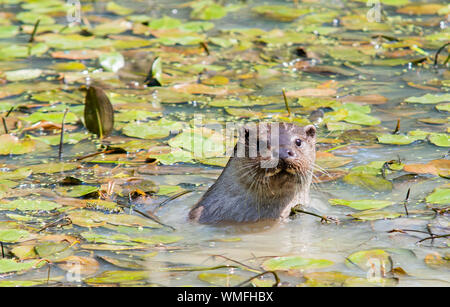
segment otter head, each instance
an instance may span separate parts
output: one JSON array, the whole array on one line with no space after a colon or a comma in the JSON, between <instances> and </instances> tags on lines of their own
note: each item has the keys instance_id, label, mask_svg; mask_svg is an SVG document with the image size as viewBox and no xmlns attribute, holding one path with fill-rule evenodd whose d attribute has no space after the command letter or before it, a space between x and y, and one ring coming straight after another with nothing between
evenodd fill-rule
<instances>
[{"instance_id":1,"label":"otter head","mask_svg":"<svg viewBox=\"0 0 450 307\"><path fill-rule=\"evenodd\" d=\"M243 127L238 143L235 148L235 156L241 164L241 172L248 177L243 179L250 182L255 181L271 181L287 182L290 180L294 183L305 182L311 176L315 158L316 134L316 129L313 125L309 125L302 127L289 123L261 123ZM247 172L249 168L253 172Z\"/></svg>"}]
</instances>

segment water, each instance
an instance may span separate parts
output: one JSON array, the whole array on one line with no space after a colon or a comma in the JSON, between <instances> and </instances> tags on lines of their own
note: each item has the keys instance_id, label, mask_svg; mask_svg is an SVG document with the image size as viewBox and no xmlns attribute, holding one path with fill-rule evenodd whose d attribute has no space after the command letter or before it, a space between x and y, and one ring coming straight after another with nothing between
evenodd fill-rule
<instances>
[{"instance_id":1,"label":"water","mask_svg":"<svg viewBox=\"0 0 450 307\"><path fill-rule=\"evenodd\" d=\"M158 251L154 257L146 258L141 270L150 271L149 277L135 283L177 286L187 285L204 286L209 284L199 278L199 271L167 272L167 268L200 266L206 268L225 264L236 265L236 261L262 271L261 265L264 260L277 256L296 256L333 261L334 265L319 269L306 269L306 272L338 271L351 276L366 278L369 272L345 264L346 258L354 252L373 249L383 249L389 252L394 267L401 267L408 275L396 275L399 286L448 286L450 282L448 266L448 240L445 238L416 243L429 235L425 233L388 232L395 229L426 231L429 223L434 233L445 234L449 231L448 214L433 215L423 201L434 189L447 183L446 179L427 174L415 180L394 181L392 191L377 192L345 183L341 179L315 185L308 210L340 219L341 223L322 224L317 217L302 214L276 225L240 226L206 226L189 222L186 217L189 210L217 177L221 168L197 164L198 170L210 170L210 174L192 171L188 174L152 175L141 172L126 175L154 181L158 185L179 186L193 191L176 199L156 211L162 222L177 228L173 233L164 229L154 230L152 234L182 236L181 240L174 243L149 245L143 250L114 252L83 248L87 242L79 234L88 231L109 236L119 232L104 227L83 227L73 225L63 229L56 228L46 229L45 234L66 234L80 239L80 244L74 246L74 255L95 258L100 267L94 273L77 280L69 280L66 270L52 265L51 276L57 279L53 284L92 285L86 278L98 275L105 271L125 271L125 268L100 260L99 255L134 260L146 253ZM400 117L402 134L416 129L444 133L448 131L448 113L435 111L435 104L404 104L405 98L448 91L448 81L446 87L441 81L449 80L448 70L442 66L436 70L430 64L408 68L408 64L393 66L376 66L356 61L351 64L360 70L352 76L308 73L292 69L298 60L286 46L281 48L263 44L254 46L256 54L247 53L249 60L232 62L225 47L222 58L220 47L209 44L215 55L203 58L204 63L225 66L223 73L236 83L246 84L236 75L255 71L250 68L267 63L257 55L263 51L275 57L279 56L287 65L278 62L270 68L279 73L255 79L259 86L254 86L252 77L245 86L255 90L251 95L276 96L276 103L266 106L257 106L250 108L255 111L284 108L279 89L295 90L314 87L330 80L335 80L339 86L334 96L381 94L389 100L386 104L372 105L370 115L380 119L381 123L372 127L364 126L359 131L376 133L393 131ZM449 147L440 147L423 140L409 145L382 145L377 142L351 138L345 146L331 151L334 155L353 158L343 169L348 169L375 161L387 161L401 157L404 164L423 163L444 157ZM388 211L404 213L403 201L410 187L409 206L410 215L392 219L368 221L358 221L347 216L358 211L342 206L331 206L327 199L378 199L395 201ZM291 23L267 19L244 8L213 22L215 27L208 35L215 36L228 29L247 28L259 28L268 32L273 29L294 29L304 25L300 19ZM394 7L385 7L388 18L402 18L394 29L380 31L397 37L418 39L421 26L427 35L446 31L439 28L438 20L445 20L445 16L435 14L409 17L398 13ZM321 39L326 39L335 44L352 45L356 48L362 43L371 53L379 42L371 36L380 32L376 30L362 31L340 26L338 32L322 35L315 40L298 44L317 54ZM183 5L185 1L166 1L115 1L119 4L135 10L134 14L142 14L156 19L165 15L187 21L191 10ZM198 104L154 104L162 110L164 118L189 121L193 114L201 113L210 121L241 120L229 116L224 109L204 106L201 95ZM95 163L84 163L84 169L65 172L64 175L77 176L94 185L106 184L115 173L131 171L136 165L122 166L105 164L95 167ZM25 196L32 199L59 199L52 191L63 175L58 173L23 179L17 190L25 191L29 188L43 188ZM364 3L349 1L310 1L318 12L338 11L338 18L358 12L364 16L368 9ZM0 164L5 164L5 170L55 160L54 150L23 155L0 155ZM67 60L56 60L47 55L1 63L0 69L8 70L26 67L46 69L52 64ZM74 145L65 145L64 154L65 159L96 151L98 141L88 139ZM105 10L106 1L82 4L93 8L87 15L93 24L102 23L96 16L114 20L120 18ZM20 276L5 274L0 280L37 280L47 278L48 267L44 266ZM303 270L280 274L283 283L292 286L304 283ZM424 260L429 254L447 255L447 263L436 269L427 265ZM149 212L167 196L154 196L137 205L138 210ZM20 222L21 227L32 232L55 218L50 215L34 213L34 216L46 217L43 222L35 224ZM119 131L126 123L116 123L116 130L108 141L112 144L132 140ZM256 273L236 268L220 268L209 272L235 274L248 278ZM39 103L22 94L0 101L14 104ZM349 68L343 62L323 55L317 56L322 64ZM330 132L322 125L319 130L320 138L341 138L341 132ZM29 35L20 34L12 38L1 39L0 43L24 43ZM431 56L443 42L432 41L425 44L425 51ZM160 57L173 64L164 64L164 69L174 69L175 55L160 53ZM443 125L432 125L417 121L429 117L447 120ZM406 85L409 82L434 87L439 91L425 90ZM20 13L18 5L4 5L6 12ZM335 144L319 143L317 148L322 151L333 149ZM9 211L0 211L0 221L10 221ZM134 77L145 76L148 64L136 71ZM100 67L95 60L85 60L87 67ZM82 81L67 85L66 90L72 92ZM266 1L272 4L292 5L287 1ZM21 241L5 244L8 252ZM150 45L149 53L158 54L158 49ZM114 91L114 81L103 83ZM141 96L142 91L131 89L127 91ZM64 24L64 16L58 16L57 23ZM127 234L132 238L142 236L135 232ZM258 5L256 1L247 1L250 7ZM292 107L300 107L299 103L292 99ZM300 115L307 116L308 112L300 108ZM133 159L135 155L131 154L120 159ZM177 167L189 166L189 163L179 163ZM331 26L333 22L324 22L322 26ZM402 172L387 177L392 180ZM80 124L75 131L84 132ZM59 83L53 78L48 78L51 83ZM117 81L118 87L124 88L124 84ZM189 77L189 72L181 77Z\"/></svg>"}]
</instances>

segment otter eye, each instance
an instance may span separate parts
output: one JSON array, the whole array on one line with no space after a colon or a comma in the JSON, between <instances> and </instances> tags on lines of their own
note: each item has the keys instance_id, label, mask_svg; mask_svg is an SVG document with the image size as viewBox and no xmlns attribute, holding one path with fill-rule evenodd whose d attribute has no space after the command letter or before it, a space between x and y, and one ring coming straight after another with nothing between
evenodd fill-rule
<instances>
[{"instance_id":1,"label":"otter eye","mask_svg":"<svg viewBox=\"0 0 450 307\"><path fill-rule=\"evenodd\" d=\"M297 139L296 138L295 143L297 146L301 146L302 144L302 140L301 139Z\"/></svg>"}]
</instances>

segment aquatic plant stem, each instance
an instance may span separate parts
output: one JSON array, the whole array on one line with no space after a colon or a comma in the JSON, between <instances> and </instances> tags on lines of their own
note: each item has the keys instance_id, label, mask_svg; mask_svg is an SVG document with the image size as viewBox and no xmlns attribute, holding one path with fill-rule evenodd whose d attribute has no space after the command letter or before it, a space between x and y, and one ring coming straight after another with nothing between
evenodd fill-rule
<instances>
[{"instance_id":1,"label":"aquatic plant stem","mask_svg":"<svg viewBox=\"0 0 450 307\"><path fill-rule=\"evenodd\" d=\"M291 117L291 112L288 102L286 94L285 88L283 88L282 91L283 96L286 108L288 112L289 117Z\"/></svg>"},{"instance_id":2,"label":"aquatic plant stem","mask_svg":"<svg viewBox=\"0 0 450 307\"><path fill-rule=\"evenodd\" d=\"M66 107L63 117L61 127L60 141L59 145L58 158L60 162L62 160L62 156L64 132L64 123L67 113L69 109L67 108Z\"/></svg>"}]
</instances>

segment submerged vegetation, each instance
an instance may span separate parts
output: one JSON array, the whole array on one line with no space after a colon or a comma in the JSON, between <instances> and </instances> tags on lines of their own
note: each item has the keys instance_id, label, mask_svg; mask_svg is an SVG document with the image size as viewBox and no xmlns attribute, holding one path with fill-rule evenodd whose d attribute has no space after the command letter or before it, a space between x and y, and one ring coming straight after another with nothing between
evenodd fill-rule
<instances>
[{"instance_id":1,"label":"submerged vegetation","mask_svg":"<svg viewBox=\"0 0 450 307\"><path fill-rule=\"evenodd\" d=\"M169 285L270 286L274 285L337 286L449 285L450 260L449 247L450 161L449 112L450 108L449 31L450 5L442 1L381 0L373 7L364 0L320 1L168 1L81 1L80 12L62 0L0 0L0 244L0 286L73 285ZM323 170L315 174L316 198L315 217L306 216L301 209L279 232L266 234L267 243L257 234L187 224L186 213L227 162L224 129L227 122L240 123L253 121L277 121L318 126L317 163ZM301 240L282 245L294 232ZM307 234L297 229L304 224L314 230ZM324 215L338 216L340 223L320 223L337 220Z\"/></svg>"}]
</instances>

